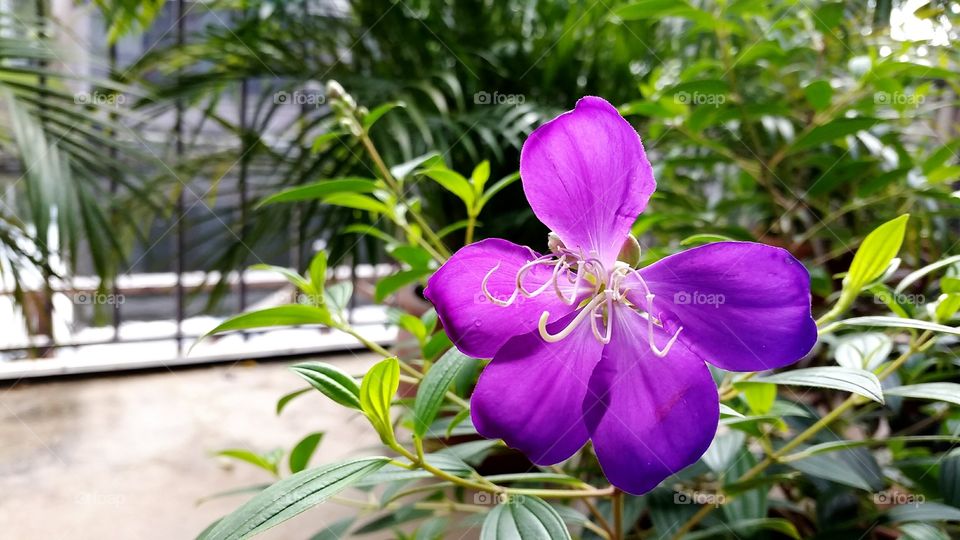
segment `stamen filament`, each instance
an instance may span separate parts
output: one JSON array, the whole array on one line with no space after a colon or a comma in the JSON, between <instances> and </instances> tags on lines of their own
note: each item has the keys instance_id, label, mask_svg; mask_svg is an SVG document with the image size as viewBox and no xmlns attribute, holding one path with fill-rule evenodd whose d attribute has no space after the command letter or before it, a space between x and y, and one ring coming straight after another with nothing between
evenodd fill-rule
<instances>
[{"instance_id":1,"label":"stamen filament","mask_svg":"<svg viewBox=\"0 0 960 540\"><path fill-rule=\"evenodd\" d=\"M550 315L548 311L544 311L541 315L538 325L539 335L546 341L551 343L560 341L570 335L576 328L587 316L592 314L596 307L602 303L606 298L606 294L599 294L592 299L576 316L566 327L556 334L550 334L546 327Z\"/></svg>"}]
</instances>

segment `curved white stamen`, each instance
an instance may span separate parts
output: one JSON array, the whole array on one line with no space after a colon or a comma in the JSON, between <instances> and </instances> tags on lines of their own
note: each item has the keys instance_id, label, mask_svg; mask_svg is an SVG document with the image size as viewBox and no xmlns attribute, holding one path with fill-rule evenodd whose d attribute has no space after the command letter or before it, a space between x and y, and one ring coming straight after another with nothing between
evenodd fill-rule
<instances>
[{"instance_id":1,"label":"curved white stamen","mask_svg":"<svg viewBox=\"0 0 960 540\"><path fill-rule=\"evenodd\" d=\"M597 321L599 320L603 321L604 313L601 309L603 306L598 305L591 317L591 325L594 336L601 344L607 344L610 342L612 334L612 326L609 319L612 315L613 303L614 303L612 298L608 298L606 305L606 314L608 318L605 327L604 335L600 333Z\"/></svg>"},{"instance_id":2,"label":"curved white stamen","mask_svg":"<svg viewBox=\"0 0 960 540\"><path fill-rule=\"evenodd\" d=\"M503 307L510 306L516 299L518 292L519 291L515 288L510 297L505 301L498 299L487 290L487 283L492 274L501 266L499 260L496 265L487 273L481 283L481 288L483 293L486 298L496 305Z\"/></svg>"},{"instance_id":3,"label":"curved white stamen","mask_svg":"<svg viewBox=\"0 0 960 540\"><path fill-rule=\"evenodd\" d=\"M539 295L549 288L551 282L555 281L557 273L557 268L559 265L549 259L550 256L545 256L526 263L518 271L516 277L516 289L526 297L531 298ZM527 272L535 266L541 264L556 264L552 273L552 277L534 291L533 292L527 291L523 284L523 280Z\"/></svg>"},{"instance_id":4,"label":"curved white stamen","mask_svg":"<svg viewBox=\"0 0 960 540\"><path fill-rule=\"evenodd\" d=\"M597 306L606 299L606 294L599 294L592 299L576 316L566 327L556 334L550 334L546 327L549 317L549 311L542 312L538 325L538 330L541 337L546 341L551 343L560 341L570 335L577 326L589 315L591 315Z\"/></svg>"},{"instance_id":5,"label":"curved white stamen","mask_svg":"<svg viewBox=\"0 0 960 540\"><path fill-rule=\"evenodd\" d=\"M662 358L666 356L676 341L683 327L680 327L668 341L663 349L658 348L654 340L654 329L653 314L654 310L653 301L655 297L642 277L635 269L628 267L623 267L625 271L631 274L636 278L643 288L645 292L646 307L648 326L648 340L651 351L657 356Z\"/></svg>"},{"instance_id":6,"label":"curved white stamen","mask_svg":"<svg viewBox=\"0 0 960 540\"><path fill-rule=\"evenodd\" d=\"M557 279L558 269L562 265L558 264L555 271L553 282L556 294L566 305L573 305L576 301L578 295L580 282L583 277L584 269L584 265L578 265L577 271L575 277L571 280L569 274L567 275L568 281L571 281L572 287L572 293L570 298L567 298L560 287L559 280ZM565 269L569 269L569 265L563 262Z\"/></svg>"}]
</instances>

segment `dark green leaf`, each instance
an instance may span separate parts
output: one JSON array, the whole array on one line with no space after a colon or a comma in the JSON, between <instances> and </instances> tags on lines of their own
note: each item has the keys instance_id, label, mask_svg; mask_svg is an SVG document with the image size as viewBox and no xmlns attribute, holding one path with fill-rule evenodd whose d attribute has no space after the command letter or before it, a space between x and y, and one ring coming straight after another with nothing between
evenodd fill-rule
<instances>
[{"instance_id":1,"label":"dark green leaf","mask_svg":"<svg viewBox=\"0 0 960 540\"><path fill-rule=\"evenodd\" d=\"M559 540L571 538L566 526L557 511L542 499L530 496L523 496L497 506L489 512L484 522L480 535L480 540Z\"/></svg>"},{"instance_id":2,"label":"dark green leaf","mask_svg":"<svg viewBox=\"0 0 960 540\"><path fill-rule=\"evenodd\" d=\"M464 362L470 359L454 348L451 348L434 364L420 383L413 410L414 422L414 434L418 437L423 437L436 417L444 400L444 395L460 369L464 366Z\"/></svg>"}]
</instances>

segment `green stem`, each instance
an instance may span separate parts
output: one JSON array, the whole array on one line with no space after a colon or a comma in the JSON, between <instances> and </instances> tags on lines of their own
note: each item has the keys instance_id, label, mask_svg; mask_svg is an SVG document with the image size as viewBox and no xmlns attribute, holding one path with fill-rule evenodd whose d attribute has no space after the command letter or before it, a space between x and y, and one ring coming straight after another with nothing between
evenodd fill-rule
<instances>
[{"instance_id":1,"label":"green stem","mask_svg":"<svg viewBox=\"0 0 960 540\"><path fill-rule=\"evenodd\" d=\"M468 213L464 244L467 245L473 243L474 233L477 216L473 210L467 212Z\"/></svg>"},{"instance_id":2,"label":"green stem","mask_svg":"<svg viewBox=\"0 0 960 540\"><path fill-rule=\"evenodd\" d=\"M623 511L624 501L623 492L618 489L614 489L611 495L612 516L614 531L613 536L613 540L623 540Z\"/></svg>"}]
</instances>

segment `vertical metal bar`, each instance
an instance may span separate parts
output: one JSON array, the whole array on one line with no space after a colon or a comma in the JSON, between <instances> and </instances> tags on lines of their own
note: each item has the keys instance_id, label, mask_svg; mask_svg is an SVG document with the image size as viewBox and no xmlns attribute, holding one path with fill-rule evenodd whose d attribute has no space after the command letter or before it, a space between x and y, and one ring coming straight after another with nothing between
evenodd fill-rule
<instances>
[{"instance_id":1,"label":"vertical metal bar","mask_svg":"<svg viewBox=\"0 0 960 540\"><path fill-rule=\"evenodd\" d=\"M239 118L239 128L241 140L240 149L241 153L238 176L239 201L240 209L240 240L243 251L239 270L239 312L245 311L247 306L247 287L245 282L247 233L247 220L248 192L247 179L249 163L248 158L248 141L247 110L249 89L247 79L242 79L240 89Z\"/></svg>"},{"instance_id":2,"label":"vertical metal bar","mask_svg":"<svg viewBox=\"0 0 960 540\"><path fill-rule=\"evenodd\" d=\"M47 336L49 345L54 343L53 322L53 315L54 311L53 300L54 291L51 282L53 276L50 267L52 253L49 244L49 225L45 231L37 230L37 238L44 267L40 270L43 276L44 286L44 291L40 294L38 320L36 329L38 334ZM38 28L38 36L40 40L48 48L46 29L47 8L45 0L36 0L34 5ZM38 88L45 89L48 85L47 77L42 73L48 66L46 60L40 59L37 64L41 73L38 77ZM45 93L40 93L38 107L40 114L39 122L43 128L46 122L45 116L47 108L45 104ZM38 356L46 357L55 349L44 347L38 350Z\"/></svg>"},{"instance_id":3,"label":"vertical metal bar","mask_svg":"<svg viewBox=\"0 0 960 540\"><path fill-rule=\"evenodd\" d=\"M115 271L113 276L112 291L113 304L112 315L112 323L114 331L113 341L119 341L120 326L122 321L121 306L118 283L119 271ZM118 190L119 180L117 176L119 172L116 167L116 161L118 158L118 152L115 145L110 145L109 152L111 159L112 174L110 180L109 190L111 197L111 205L116 204L115 196ZM111 42L108 46L108 66L110 71L109 76L112 81L115 77L118 57L116 44ZM109 115L112 123L119 123L119 115L115 108ZM112 136L116 136L115 130L111 129L107 132ZM111 215L112 219L116 219L116 212L111 209Z\"/></svg>"},{"instance_id":4,"label":"vertical metal bar","mask_svg":"<svg viewBox=\"0 0 960 540\"><path fill-rule=\"evenodd\" d=\"M175 212L175 218L177 222L175 272L176 270L176 339L178 356L183 353L183 323L185 311L185 294L183 276L185 265L185 236L186 232L185 215L185 201L184 194L186 186L179 186ZM176 107L175 129L177 166L179 166L184 152L184 128L183 124L184 106L182 100L177 100ZM176 12L176 43L179 48L185 44L184 0L178 0Z\"/></svg>"}]
</instances>

